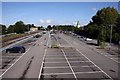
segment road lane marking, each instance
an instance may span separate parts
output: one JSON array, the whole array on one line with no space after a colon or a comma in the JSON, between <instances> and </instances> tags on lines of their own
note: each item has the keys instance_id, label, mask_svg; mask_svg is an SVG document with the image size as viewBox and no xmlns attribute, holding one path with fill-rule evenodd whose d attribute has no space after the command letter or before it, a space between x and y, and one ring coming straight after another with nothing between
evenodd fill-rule
<instances>
[{"instance_id":1,"label":"road lane marking","mask_svg":"<svg viewBox=\"0 0 120 80\"><path fill-rule=\"evenodd\" d=\"M62 48L61 50L63 53L68 64L76 80L78 80L72 68L72 67L69 62L66 56L64 51L63 50Z\"/></svg>"},{"instance_id":2,"label":"road lane marking","mask_svg":"<svg viewBox=\"0 0 120 80\"><path fill-rule=\"evenodd\" d=\"M64 58L45 58L48 59L66 59Z\"/></svg>"},{"instance_id":3,"label":"road lane marking","mask_svg":"<svg viewBox=\"0 0 120 80\"><path fill-rule=\"evenodd\" d=\"M99 69L111 79L113 80L111 76L110 76L99 67L86 56L80 51L77 49L76 50L86 58Z\"/></svg>"},{"instance_id":4,"label":"road lane marking","mask_svg":"<svg viewBox=\"0 0 120 80\"><path fill-rule=\"evenodd\" d=\"M46 55L46 57L65 57L62 55L56 55L58 56L54 55Z\"/></svg>"},{"instance_id":5,"label":"road lane marking","mask_svg":"<svg viewBox=\"0 0 120 80\"><path fill-rule=\"evenodd\" d=\"M49 60L50 59L66 59L64 58L45 58ZM75 58L67 58L70 59L81 59L77 57L78 58L73 57Z\"/></svg>"},{"instance_id":6,"label":"road lane marking","mask_svg":"<svg viewBox=\"0 0 120 80\"><path fill-rule=\"evenodd\" d=\"M1 74L0 77L1 77L14 66L25 54L33 47L31 46L28 50L15 61L11 66L7 69L6 70L3 74L2 72L2 76Z\"/></svg>"},{"instance_id":7,"label":"road lane marking","mask_svg":"<svg viewBox=\"0 0 120 80\"><path fill-rule=\"evenodd\" d=\"M75 72L75 74L84 74L97 73L104 73L101 71L92 71L90 72ZM72 74L74 73L45 73L43 74L41 75L63 75Z\"/></svg>"},{"instance_id":8,"label":"road lane marking","mask_svg":"<svg viewBox=\"0 0 120 80\"><path fill-rule=\"evenodd\" d=\"M59 67L42 67L45 68L71 68L68 66L59 66L61 67L57 66ZM79 67L77 68L84 67L97 67L93 65L90 66L71 66L74 67Z\"/></svg>"},{"instance_id":9,"label":"road lane marking","mask_svg":"<svg viewBox=\"0 0 120 80\"><path fill-rule=\"evenodd\" d=\"M102 53L98 51L97 52L106 57L109 59L110 59L117 63L120 63L120 62L113 59L108 56L104 55L106 53ZM111 55L109 53L106 54Z\"/></svg>"},{"instance_id":10,"label":"road lane marking","mask_svg":"<svg viewBox=\"0 0 120 80\"><path fill-rule=\"evenodd\" d=\"M6 71L1 74L0 77L1 79L2 77L2 76L14 66L25 54L34 46L32 46L28 48L26 52L21 55L8 69L6 69ZM35 42L35 45L38 41L38 40Z\"/></svg>"},{"instance_id":11,"label":"road lane marking","mask_svg":"<svg viewBox=\"0 0 120 80\"><path fill-rule=\"evenodd\" d=\"M41 75L63 75L74 74L72 73L45 73L43 74Z\"/></svg>"},{"instance_id":12,"label":"road lane marking","mask_svg":"<svg viewBox=\"0 0 120 80\"><path fill-rule=\"evenodd\" d=\"M47 51L47 50L46 48L44 54L41 67L39 71L39 73L38 80L40 80L42 72L44 62L46 53Z\"/></svg>"},{"instance_id":13,"label":"road lane marking","mask_svg":"<svg viewBox=\"0 0 120 80\"><path fill-rule=\"evenodd\" d=\"M110 76L99 67L86 56L80 51L77 49L76 50L81 54L92 63L97 67L105 74L111 79L113 80L111 76ZM71 42L70 44L72 45ZM66 39L66 41L67 41L67 40ZM74 45L74 47L75 47L75 46Z\"/></svg>"},{"instance_id":14,"label":"road lane marking","mask_svg":"<svg viewBox=\"0 0 120 80\"><path fill-rule=\"evenodd\" d=\"M89 72L75 72L75 74L81 74L92 73L104 73L101 71L91 71Z\"/></svg>"},{"instance_id":15,"label":"road lane marking","mask_svg":"<svg viewBox=\"0 0 120 80\"><path fill-rule=\"evenodd\" d=\"M61 47L61 45L57 38L55 37L60 47Z\"/></svg>"},{"instance_id":16,"label":"road lane marking","mask_svg":"<svg viewBox=\"0 0 120 80\"><path fill-rule=\"evenodd\" d=\"M51 47L52 46L48 43L49 41L50 43L50 39L51 37L49 32L49 34L48 41L47 42L47 47Z\"/></svg>"},{"instance_id":17,"label":"road lane marking","mask_svg":"<svg viewBox=\"0 0 120 80\"><path fill-rule=\"evenodd\" d=\"M114 55L104 55L106 56L117 57Z\"/></svg>"},{"instance_id":18,"label":"road lane marking","mask_svg":"<svg viewBox=\"0 0 120 80\"><path fill-rule=\"evenodd\" d=\"M71 47L73 47L73 45L66 40L67 39L61 38L63 39L69 44L70 44Z\"/></svg>"},{"instance_id":19,"label":"road lane marking","mask_svg":"<svg viewBox=\"0 0 120 80\"><path fill-rule=\"evenodd\" d=\"M117 61L114 59L108 56L104 55L104 53L100 53L98 50L97 52L106 57L109 59L110 59L117 63L120 63L119 60ZM108 55L109 55L109 54L108 53Z\"/></svg>"},{"instance_id":20,"label":"road lane marking","mask_svg":"<svg viewBox=\"0 0 120 80\"><path fill-rule=\"evenodd\" d=\"M110 58L113 59L120 59L118 58Z\"/></svg>"},{"instance_id":21,"label":"road lane marking","mask_svg":"<svg viewBox=\"0 0 120 80\"><path fill-rule=\"evenodd\" d=\"M68 66L59 66L61 67L57 66L59 67L42 67L45 68L71 68Z\"/></svg>"},{"instance_id":22,"label":"road lane marking","mask_svg":"<svg viewBox=\"0 0 120 80\"><path fill-rule=\"evenodd\" d=\"M74 63L83 62L91 62L89 61L69 61L70 63ZM60 61L62 62L43 62L46 63L68 63L64 61Z\"/></svg>"}]
</instances>

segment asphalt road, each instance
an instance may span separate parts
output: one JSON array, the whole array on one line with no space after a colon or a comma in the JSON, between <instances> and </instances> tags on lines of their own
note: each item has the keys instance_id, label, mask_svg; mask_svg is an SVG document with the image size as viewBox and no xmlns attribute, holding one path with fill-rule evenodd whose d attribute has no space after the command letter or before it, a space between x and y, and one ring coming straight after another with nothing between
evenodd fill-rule
<instances>
[{"instance_id":1,"label":"asphalt road","mask_svg":"<svg viewBox=\"0 0 120 80\"><path fill-rule=\"evenodd\" d=\"M51 80L49 79L54 80L77 80L118 80L115 78L118 78L118 65L120 64L100 54L95 50L91 49L88 45L78 39L71 36L68 36L64 34L57 34L52 37L48 33L44 35L35 42L32 42L35 44L33 45L28 46L26 53L21 54L12 64L5 69L1 69L3 70L3 72L1 76L3 79L7 79L9 80L10 78L15 80L20 79L18 80L23 80L26 78L29 80L30 78L33 79L33 78L36 80L46 80L44 79ZM60 47L55 48L51 48L51 45L55 45L56 44Z\"/></svg>"},{"instance_id":2,"label":"asphalt road","mask_svg":"<svg viewBox=\"0 0 120 80\"><path fill-rule=\"evenodd\" d=\"M22 54L22 56L15 61L17 61L9 70L8 68L6 72L3 72L2 77L3 78L38 78L39 72L41 66L42 60L45 50L47 42L48 36L48 34L47 34L45 35L44 35L39 39L36 41L34 45L30 46L28 50L27 49L26 53ZM46 39L46 40L43 39L47 38ZM28 69L29 67L29 71Z\"/></svg>"}]
</instances>

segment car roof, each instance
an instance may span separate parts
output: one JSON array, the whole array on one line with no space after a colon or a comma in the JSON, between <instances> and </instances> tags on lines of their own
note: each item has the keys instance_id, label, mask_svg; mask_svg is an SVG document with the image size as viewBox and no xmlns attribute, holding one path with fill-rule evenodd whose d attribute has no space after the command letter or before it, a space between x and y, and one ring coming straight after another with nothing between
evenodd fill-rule
<instances>
[{"instance_id":1,"label":"car roof","mask_svg":"<svg viewBox=\"0 0 120 80\"><path fill-rule=\"evenodd\" d=\"M15 46L12 48L23 48L23 46Z\"/></svg>"}]
</instances>

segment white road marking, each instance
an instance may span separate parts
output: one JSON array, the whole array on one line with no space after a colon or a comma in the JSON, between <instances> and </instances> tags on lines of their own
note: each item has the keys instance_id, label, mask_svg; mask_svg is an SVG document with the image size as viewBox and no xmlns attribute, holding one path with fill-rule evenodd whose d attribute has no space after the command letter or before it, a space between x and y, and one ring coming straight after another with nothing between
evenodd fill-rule
<instances>
[{"instance_id":1,"label":"white road marking","mask_svg":"<svg viewBox=\"0 0 120 80\"><path fill-rule=\"evenodd\" d=\"M83 62L91 62L89 61L69 61L70 63L74 63ZM64 61L60 62L43 62L46 63L68 63Z\"/></svg>"},{"instance_id":2,"label":"white road marking","mask_svg":"<svg viewBox=\"0 0 120 80\"><path fill-rule=\"evenodd\" d=\"M42 75L65 75L72 74L74 73L45 73Z\"/></svg>"},{"instance_id":3,"label":"white road marking","mask_svg":"<svg viewBox=\"0 0 120 80\"><path fill-rule=\"evenodd\" d=\"M11 66L7 69L6 70L3 74L2 72L2 76L1 74L0 77L1 77L14 66L25 54L30 50L32 46L28 49L28 50L15 61Z\"/></svg>"},{"instance_id":4,"label":"white road marking","mask_svg":"<svg viewBox=\"0 0 120 80\"><path fill-rule=\"evenodd\" d=\"M64 58L45 58L48 59L66 59ZM67 58L70 59L81 59L77 57L78 58L75 57L73 58Z\"/></svg>"},{"instance_id":5,"label":"white road marking","mask_svg":"<svg viewBox=\"0 0 120 80\"><path fill-rule=\"evenodd\" d=\"M109 54L107 55L103 54L105 53L100 53L98 50L97 52L106 57L109 59L110 59L117 63L120 63L120 62L113 59L109 57L110 55ZM113 56L112 54L111 56Z\"/></svg>"},{"instance_id":6,"label":"white road marking","mask_svg":"<svg viewBox=\"0 0 120 80\"><path fill-rule=\"evenodd\" d=\"M92 73L104 73L101 71L91 71L89 72L74 72L77 74L81 74Z\"/></svg>"},{"instance_id":7,"label":"white road marking","mask_svg":"<svg viewBox=\"0 0 120 80\"><path fill-rule=\"evenodd\" d=\"M46 55L46 57L65 57L62 55Z\"/></svg>"},{"instance_id":8,"label":"white road marking","mask_svg":"<svg viewBox=\"0 0 120 80\"><path fill-rule=\"evenodd\" d=\"M80 51L77 49L76 50L86 58L93 64L98 68L111 79L113 80L111 76L110 76L99 67L86 56Z\"/></svg>"},{"instance_id":9,"label":"white road marking","mask_svg":"<svg viewBox=\"0 0 120 80\"><path fill-rule=\"evenodd\" d=\"M48 43L50 41L50 37L51 37L49 32L48 42L47 40L47 46L50 47L52 46Z\"/></svg>"},{"instance_id":10,"label":"white road marking","mask_svg":"<svg viewBox=\"0 0 120 80\"><path fill-rule=\"evenodd\" d=\"M25 54L34 46L32 46L28 48L28 50L19 57L7 70L6 68L6 71L1 74L0 77L1 79L2 77L2 76L14 66ZM38 41L38 40L34 43L36 44Z\"/></svg>"},{"instance_id":11,"label":"white road marking","mask_svg":"<svg viewBox=\"0 0 120 80\"><path fill-rule=\"evenodd\" d=\"M114 55L105 55L103 56L107 56L116 57Z\"/></svg>"},{"instance_id":12,"label":"white road marking","mask_svg":"<svg viewBox=\"0 0 120 80\"><path fill-rule=\"evenodd\" d=\"M83 67L97 67L94 65L90 65L92 66L80 66Z\"/></svg>"},{"instance_id":13,"label":"white road marking","mask_svg":"<svg viewBox=\"0 0 120 80\"><path fill-rule=\"evenodd\" d=\"M81 52L77 49L76 50L86 58L97 67L105 74L111 79L113 80L111 76L110 76L99 67L87 57ZM70 44L72 45L71 42ZM66 41L67 41L67 40L66 39Z\"/></svg>"},{"instance_id":14,"label":"white road marking","mask_svg":"<svg viewBox=\"0 0 120 80\"><path fill-rule=\"evenodd\" d=\"M78 80L72 68L72 67L69 62L66 56L64 51L63 50L62 48L61 50L63 53L68 64L76 80Z\"/></svg>"},{"instance_id":15,"label":"white road marking","mask_svg":"<svg viewBox=\"0 0 120 80\"><path fill-rule=\"evenodd\" d=\"M68 63L66 62L43 62L46 63Z\"/></svg>"},{"instance_id":16,"label":"white road marking","mask_svg":"<svg viewBox=\"0 0 120 80\"><path fill-rule=\"evenodd\" d=\"M90 72L75 72L75 74L84 74L97 73L104 73L101 71L92 71ZM74 73L45 73L42 75L63 75L72 74Z\"/></svg>"},{"instance_id":17,"label":"white road marking","mask_svg":"<svg viewBox=\"0 0 120 80\"><path fill-rule=\"evenodd\" d=\"M57 38L55 37L60 47L61 47L61 45Z\"/></svg>"},{"instance_id":18,"label":"white road marking","mask_svg":"<svg viewBox=\"0 0 120 80\"><path fill-rule=\"evenodd\" d=\"M64 58L45 58L48 59L66 59Z\"/></svg>"},{"instance_id":19,"label":"white road marking","mask_svg":"<svg viewBox=\"0 0 120 80\"><path fill-rule=\"evenodd\" d=\"M59 67L42 67L45 68L71 68L68 66L59 66L61 67L57 66Z\"/></svg>"},{"instance_id":20,"label":"white road marking","mask_svg":"<svg viewBox=\"0 0 120 80\"><path fill-rule=\"evenodd\" d=\"M113 59L120 59L118 58L110 58Z\"/></svg>"},{"instance_id":21,"label":"white road marking","mask_svg":"<svg viewBox=\"0 0 120 80\"><path fill-rule=\"evenodd\" d=\"M59 67L42 67L45 68L71 68L68 66L59 66L61 67L57 66ZM79 67L77 68L84 67L97 67L93 65L90 66L71 66L74 67Z\"/></svg>"},{"instance_id":22,"label":"white road marking","mask_svg":"<svg viewBox=\"0 0 120 80\"><path fill-rule=\"evenodd\" d=\"M63 39L69 44L70 44L71 47L73 47L73 45L66 40L67 39L61 38Z\"/></svg>"},{"instance_id":23,"label":"white road marking","mask_svg":"<svg viewBox=\"0 0 120 80\"><path fill-rule=\"evenodd\" d=\"M47 50L46 48L44 54L41 67L39 71L39 73L38 80L40 80L42 72L44 61Z\"/></svg>"}]
</instances>

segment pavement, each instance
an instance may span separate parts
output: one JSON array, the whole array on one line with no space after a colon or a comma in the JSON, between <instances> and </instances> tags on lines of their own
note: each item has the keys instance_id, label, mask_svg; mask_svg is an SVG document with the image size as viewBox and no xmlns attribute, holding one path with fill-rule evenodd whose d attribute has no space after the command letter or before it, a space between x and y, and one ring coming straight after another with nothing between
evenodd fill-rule
<instances>
[{"instance_id":1,"label":"pavement","mask_svg":"<svg viewBox=\"0 0 120 80\"><path fill-rule=\"evenodd\" d=\"M14 80L12 79L19 80L29 79L40 80L120 80L118 79L117 79L119 75L117 74L119 73L118 70L119 63L116 62L111 59L107 58L107 57L102 55L97 52L99 50L91 48L89 45L78 39L67 35L58 33L51 37L49 33L47 33L42 36L42 37L31 43L32 42L27 42L26 46L27 50L25 53L21 54L15 54L11 53L8 55L12 55L12 58L15 55L17 55L18 57L15 56L15 59L9 63L8 64L5 68L2 69L2 73L0 77L4 79L2 80L10 80L8 79ZM55 45L59 45L59 47L53 48L49 47L54 44ZM8 58L10 58L10 56L6 55L8 56L3 56L3 59ZM26 44L22 44L20 45L24 45Z\"/></svg>"}]
</instances>

